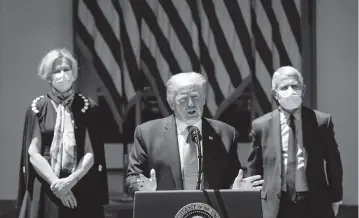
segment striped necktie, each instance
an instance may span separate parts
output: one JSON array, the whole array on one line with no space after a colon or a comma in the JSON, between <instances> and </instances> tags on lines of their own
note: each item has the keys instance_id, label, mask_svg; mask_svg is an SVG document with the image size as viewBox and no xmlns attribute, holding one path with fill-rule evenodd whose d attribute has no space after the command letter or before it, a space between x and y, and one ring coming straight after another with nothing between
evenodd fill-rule
<instances>
[{"instance_id":1,"label":"striped necktie","mask_svg":"<svg viewBox=\"0 0 359 218\"><path fill-rule=\"evenodd\" d=\"M192 126L187 126L187 130L188 134L184 151L183 166L183 186L185 190L194 190L196 189L198 174L198 166L197 149L195 144L191 139L190 133L188 131Z\"/></svg>"}]
</instances>

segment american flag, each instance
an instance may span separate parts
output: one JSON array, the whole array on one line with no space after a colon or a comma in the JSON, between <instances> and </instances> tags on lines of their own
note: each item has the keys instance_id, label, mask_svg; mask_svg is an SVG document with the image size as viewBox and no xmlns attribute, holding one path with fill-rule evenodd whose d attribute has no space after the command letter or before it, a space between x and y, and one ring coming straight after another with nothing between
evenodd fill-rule
<instances>
[{"instance_id":1,"label":"american flag","mask_svg":"<svg viewBox=\"0 0 359 218\"><path fill-rule=\"evenodd\" d=\"M140 91L147 87L151 87L163 116L169 115L171 111L166 102L165 91L165 83L171 75L181 72L194 71L204 74L209 80L209 90L205 112L207 117L218 118L231 104L248 90L252 93L251 102L252 117L256 117L272 110L271 83L271 77L275 69L284 65L290 65L300 70L302 66L302 4L304 0L116 0L77 0L74 4L74 24L75 44L82 57L88 58L82 63L91 63L104 86L117 121L121 125L125 112L135 101L136 92Z\"/></svg>"}]
</instances>

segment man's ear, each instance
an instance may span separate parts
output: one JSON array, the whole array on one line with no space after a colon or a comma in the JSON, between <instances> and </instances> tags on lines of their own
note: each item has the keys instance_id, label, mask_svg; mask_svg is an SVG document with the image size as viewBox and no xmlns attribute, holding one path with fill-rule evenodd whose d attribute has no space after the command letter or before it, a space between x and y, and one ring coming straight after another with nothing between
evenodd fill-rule
<instances>
[{"instance_id":1,"label":"man's ear","mask_svg":"<svg viewBox=\"0 0 359 218\"><path fill-rule=\"evenodd\" d=\"M203 104L204 106L206 103L206 96L204 95L201 97L201 101Z\"/></svg>"},{"instance_id":2,"label":"man's ear","mask_svg":"<svg viewBox=\"0 0 359 218\"><path fill-rule=\"evenodd\" d=\"M174 111L174 102L172 101L167 103L169 104L169 105L172 111Z\"/></svg>"},{"instance_id":3,"label":"man's ear","mask_svg":"<svg viewBox=\"0 0 359 218\"><path fill-rule=\"evenodd\" d=\"M306 85L304 83L302 86L302 96L304 96L306 92Z\"/></svg>"},{"instance_id":4,"label":"man's ear","mask_svg":"<svg viewBox=\"0 0 359 218\"><path fill-rule=\"evenodd\" d=\"M271 89L271 91L272 95L275 100L279 100L278 99L277 93L275 89Z\"/></svg>"}]
</instances>

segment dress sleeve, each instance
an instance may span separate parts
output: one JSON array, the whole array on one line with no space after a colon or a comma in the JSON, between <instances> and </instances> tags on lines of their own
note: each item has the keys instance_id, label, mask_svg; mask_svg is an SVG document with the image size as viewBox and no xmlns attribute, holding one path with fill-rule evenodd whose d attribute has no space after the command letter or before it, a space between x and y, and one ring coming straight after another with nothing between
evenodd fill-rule
<instances>
[{"instance_id":1,"label":"dress sleeve","mask_svg":"<svg viewBox=\"0 0 359 218\"><path fill-rule=\"evenodd\" d=\"M109 200L108 186L105 156L104 145L103 139L102 139L99 128L100 128L100 124L99 120L101 116L98 112L98 106L90 99L90 109L88 112L88 131L92 146L93 146L94 156L94 163L93 170L91 170L99 180L99 188L102 204L108 204Z\"/></svg>"},{"instance_id":2,"label":"dress sleeve","mask_svg":"<svg viewBox=\"0 0 359 218\"><path fill-rule=\"evenodd\" d=\"M32 139L33 131L35 122L40 122L37 115L38 111L35 107L31 106L27 109L26 113L23 131L22 147L21 151L20 160L19 179L18 188L18 192L16 206L20 207L22 203L24 195L26 191L31 191L29 187L31 187L31 183L33 182L34 174L34 170L31 165L29 161L28 149Z\"/></svg>"}]
</instances>

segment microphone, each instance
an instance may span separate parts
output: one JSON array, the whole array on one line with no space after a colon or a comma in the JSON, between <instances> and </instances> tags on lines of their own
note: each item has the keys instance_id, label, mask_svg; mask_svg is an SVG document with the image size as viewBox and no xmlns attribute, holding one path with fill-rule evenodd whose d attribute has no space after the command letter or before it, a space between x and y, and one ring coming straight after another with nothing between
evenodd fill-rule
<instances>
[{"instance_id":1,"label":"microphone","mask_svg":"<svg viewBox=\"0 0 359 218\"><path fill-rule=\"evenodd\" d=\"M198 128L194 126L191 126L189 130L189 132L191 136L192 141L196 143L197 146L200 146L200 142L202 139L202 137Z\"/></svg>"},{"instance_id":2,"label":"microphone","mask_svg":"<svg viewBox=\"0 0 359 218\"><path fill-rule=\"evenodd\" d=\"M202 164L202 156L201 145L200 143L202 139L202 137L198 128L194 126L191 126L189 129L189 133L191 137L191 139L197 146L198 167L198 176L196 190L198 190L200 189L201 181L201 177L203 169Z\"/></svg>"}]
</instances>

